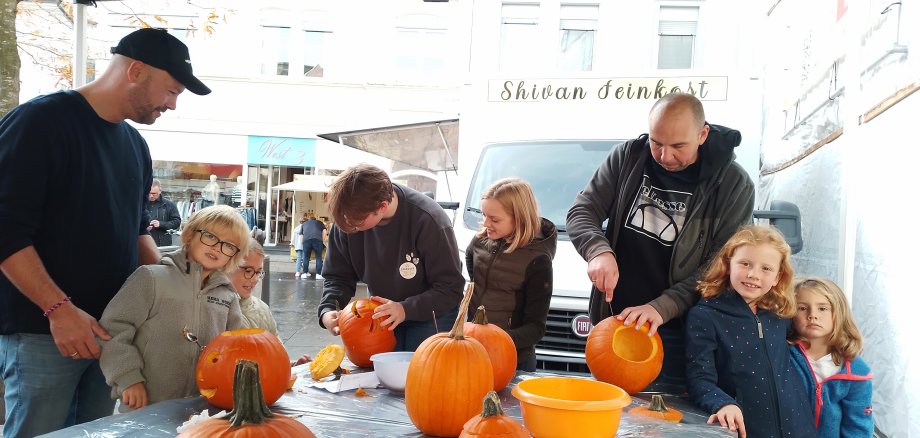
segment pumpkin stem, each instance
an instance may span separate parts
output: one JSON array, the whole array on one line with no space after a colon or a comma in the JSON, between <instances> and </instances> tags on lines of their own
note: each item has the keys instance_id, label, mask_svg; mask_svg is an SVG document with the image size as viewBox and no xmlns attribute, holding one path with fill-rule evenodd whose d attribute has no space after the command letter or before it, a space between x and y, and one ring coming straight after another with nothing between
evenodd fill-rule
<instances>
[{"instance_id":1,"label":"pumpkin stem","mask_svg":"<svg viewBox=\"0 0 920 438\"><path fill-rule=\"evenodd\" d=\"M656 394L651 396L652 398L649 407L649 411L662 412L668 412L669 410L664 401L661 395Z\"/></svg>"},{"instance_id":2,"label":"pumpkin stem","mask_svg":"<svg viewBox=\"0 0 920 438\"><path fill-rule=\"evenodd\" d=\"M233 410L223 418L229 419L232 427L237 427L246 424L261 424L265 419L275 417L264 401L262 388L259 377L258 362L242 359L236 364L233 386Z\"/></svg>"},{"instance_id":3,"label":"pumpkin stem","mask_svg":"<svg viewBox=\"0 0 920 438\"><path fill-rule=\"evenodd\" d=\"M495 391L491 391L483 398L483 410L481 416L482 418L486 418L504 415L504 412L502 408L500 399Z\"/></svg>"},{"instance_id":4,"label":"pumpkin stem","mask_svg":"<svg viewBox=\"0 0 920 438\"><path fill-rule=\"evenodd\" d=\"M467 286L464 296L461 302L457 318L456 319L449 334L449 338L460 340L465 339L463 332L463 327L466 319L469 303L473 295L474 283L470 282Z\"/></svg>"},{"instance_id":5,"label":"pumpkin stem","mask_svg":"<svg viewBox=\"0 0 920 438\"><path fill-rule=\"evenodd\" d=\"M489 324L485 310L485 307L481 304L477 309L476 313L472 322L476 324L485 325Z\"/></svg>"}]
</instances>

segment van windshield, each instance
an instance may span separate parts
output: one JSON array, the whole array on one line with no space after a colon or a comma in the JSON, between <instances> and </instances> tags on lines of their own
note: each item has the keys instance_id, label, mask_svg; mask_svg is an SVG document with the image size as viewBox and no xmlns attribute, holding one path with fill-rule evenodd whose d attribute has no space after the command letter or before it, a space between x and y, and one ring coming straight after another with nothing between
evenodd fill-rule
<instances>
[{"instance_id":1,"label":"van windshield","mask_svg":"<svg viewBox=\"0 0 920 438\"><path fill-rule=\"evenodd\" d=\"M470 229L476 229L481 225L480 198L484 190L496 180L507 177L518 177L527 181L533 188L541 215L556 224L561 237L565 232L566 215L576 196L585 186L598 167L614 147L623 142L622 140L601 141L563 141L521 142L493 144L484 148L470 187L463 218L465 226Z\"/></svg>"}]
</instances>

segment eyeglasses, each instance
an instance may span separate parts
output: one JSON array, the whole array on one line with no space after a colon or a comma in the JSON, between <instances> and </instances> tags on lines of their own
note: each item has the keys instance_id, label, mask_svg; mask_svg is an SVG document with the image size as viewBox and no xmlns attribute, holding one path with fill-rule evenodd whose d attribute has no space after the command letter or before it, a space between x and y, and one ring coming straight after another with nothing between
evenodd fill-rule
<instances>
[{"instance_id":1,"label":"eyeglasses","mask_svg":"<svg viewBox=\"0 0 920 438\"><path fill-rule=\"evenodd\" d=\"M194 231L200 233L200 242L210 247L213 247L220 244L220 252L228 257L232 257L236 255L240 252L240 248L229 242L223 241L213 234L207 231L198 229Z\"/></svg>"},{"instance_id":2,"label":"eyeglasses","mask_svg":"<svg viewBox=\"0 0 920 438\"><path fill-rule=\"evenodd\" d=\"M256 270L251 267L245 266L240 268L243 272L243 276L247 279L251 279L255 276L258 276L258 279L263 279L265 274L264 270Z\"/></svg>"}]
</instances>

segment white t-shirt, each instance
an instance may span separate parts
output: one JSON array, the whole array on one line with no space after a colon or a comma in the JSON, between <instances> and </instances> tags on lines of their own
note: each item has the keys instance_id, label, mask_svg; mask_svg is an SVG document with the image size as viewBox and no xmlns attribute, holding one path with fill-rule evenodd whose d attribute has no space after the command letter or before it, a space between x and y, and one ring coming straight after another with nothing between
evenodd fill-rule
<instances>
[{"instance_id":1,"label":"white t-shirt","mask_svg":"<svg viewBox=\"0 0 920 438\"><path fill-rule=\"evenodd\" d=\"M831 354L828 354L816 360L808 359L814 372L817 383L821 383L830 377L836 374L841 370L842 366L834 363L833 358Z\"/></svg>"}]
</instances>

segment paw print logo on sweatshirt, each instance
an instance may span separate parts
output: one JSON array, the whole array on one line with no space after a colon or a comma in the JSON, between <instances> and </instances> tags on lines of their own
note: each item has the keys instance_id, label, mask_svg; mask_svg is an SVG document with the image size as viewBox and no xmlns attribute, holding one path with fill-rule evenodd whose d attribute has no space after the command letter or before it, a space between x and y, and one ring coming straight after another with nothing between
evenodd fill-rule
<instances>
[{"instance_id":1,"label":"paw print logo on sweatshirt","mask_svg":"<svg viewBox=\"0 0 920 438\"><path fill-rule=\"evenodd\" d=\"M399 266L399 274L405 279L410 279L414 278L417 274L417 265L421 259L415 256L414 252L411 252L405 255L405 259L406 261Z\"/></svg>"}]
</instances>

